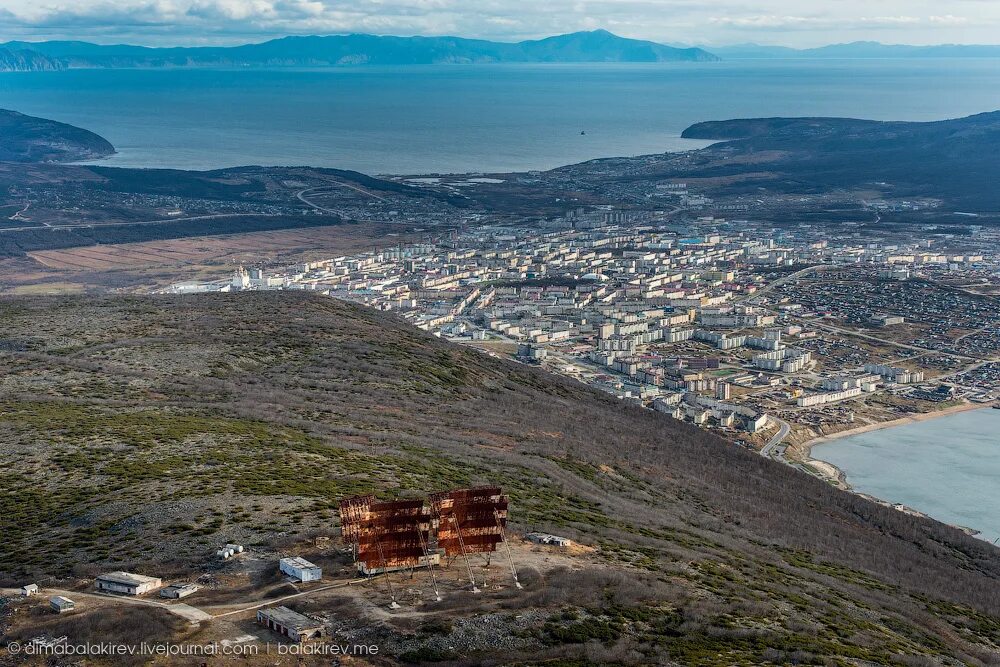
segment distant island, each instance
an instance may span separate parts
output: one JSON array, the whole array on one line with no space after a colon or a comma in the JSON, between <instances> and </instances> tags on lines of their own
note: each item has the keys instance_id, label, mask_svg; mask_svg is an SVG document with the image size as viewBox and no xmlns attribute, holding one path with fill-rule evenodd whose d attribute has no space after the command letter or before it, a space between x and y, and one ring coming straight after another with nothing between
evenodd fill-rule
<instances>
[{"instance_id":1,"label":"distant island","mask_svg":"<svg viewBox=\"0 0 1000 667\"><path fill-rule=\"evenodd\" d=\"M0 109L0 161L24 163L64 162L95 159L111 155L116 151L110 142L93 132L64 123L25 115L15 111Z\"/></svg>"},{"instance_id":2,"label":"distant island","mask_svg":"<svg viewBox=\"0 0 1000 667\"><path fill-rule=\"evenodd\" d=\"M512 43L452 37L403 37L362 34L319 36L292 36L255 44L231 47L189 47L155 48L126 45L100 45L76 41L10 42L0 46L13 56L0 62L0 70L43 69L34 63L50 63L45 69L78 68L175 68L198 67L313 67L367 65L463 64L482 63L582 63L605 62L632 63L667 62L717 62L718 57L700 48L677 48L653 42L620 37L603 29Z\"/></svg>"}]
</instances>

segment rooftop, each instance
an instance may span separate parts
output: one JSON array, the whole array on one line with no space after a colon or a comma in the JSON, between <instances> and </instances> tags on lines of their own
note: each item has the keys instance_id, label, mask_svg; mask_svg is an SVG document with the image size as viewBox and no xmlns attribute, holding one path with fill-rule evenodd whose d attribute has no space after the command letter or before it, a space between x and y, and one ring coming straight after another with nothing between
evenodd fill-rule
<instances>
[{"instance_id":1,"label":"rooftop","mask_svg":"<svg viewBox=\"0 0 1000 667\"><path fill-rule=\"evenodd\" d=\"M97 581L104 581L126 585L136 586L149 583L155 583L159 580L154 577L118 571L97 576Z\"/></svg>"},{"instance_id":2,"label":"rooftop","mask_svg":"<svg viewBox=\"0 0 1000 667\"><path fill-rule=\"evenodd\" d=\"M258 615L279 625L300 632L317 628L323 624L320 622L283 606L260 610Z\"/></svg>"}]
</instances>

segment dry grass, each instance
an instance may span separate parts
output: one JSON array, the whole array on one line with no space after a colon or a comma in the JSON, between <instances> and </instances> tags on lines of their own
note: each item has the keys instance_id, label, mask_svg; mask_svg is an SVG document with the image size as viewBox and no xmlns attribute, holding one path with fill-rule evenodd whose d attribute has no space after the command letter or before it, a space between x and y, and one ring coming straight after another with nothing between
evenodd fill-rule
<instances>
[{"instance_id":1,"label":"dry grass","mask_svg":"<svg viewBox=\"0 0 1000 667\"><path fill-rule=\"evenodd\" d=\"M1000 644L1000 557L995 549L946 526L881 507L731 446L709 434L531 368L499 361L433 338L383 314L324 298L289 292L184 297L11 299L0 303L0 359L9 370L0 383L4 516L0 571L13 581L26 574L65 574L74 560L122 570L136 564L202 570L214 544L236 537L270 545L279 533L294 537L335 526L335 504L341 495L367 490L401 496L479 482L501 483L511 495L515 526L561 533L585 543L615 572L542 576L519 603L541 610L572 608L581 616L532 625L533 641L580 658L591 638L612 637L625 656L641 645L655 663L666 654L682 664L741 664L792 660L800 648L812 655L888 664L893 655L951 656L969 664L991 664L984 656Z\"/></svg>"}]
</instances>

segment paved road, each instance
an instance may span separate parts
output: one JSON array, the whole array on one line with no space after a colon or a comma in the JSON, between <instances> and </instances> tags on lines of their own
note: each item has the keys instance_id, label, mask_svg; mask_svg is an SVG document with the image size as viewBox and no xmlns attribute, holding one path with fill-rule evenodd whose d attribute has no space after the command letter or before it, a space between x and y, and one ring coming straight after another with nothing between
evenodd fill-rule
<instances>
[{"instance_id":1,"label":"paved road","mask_svg":"<svg viewBox=\"0 0 1000 667\"><path fill-rule=\"evenodd\" d=\"M968 356L927 347L918 346L896 342L844 328L824 323L814 319L808 319L796 318L801 322L806 325L842 334L848 336L852 336L867 339L882 344L891 346L925 353L929 352L964 360L971 359Z\"/></svg>"},{"instance_id":2,"label":"paved road","mask_svg":"<svg viewBox=\"0 0 1000 667\"><path fill-rule=\"evenodd\" d=\"M43 598L59 595L72 599L94 599L129 605L145 606L160 608L193 623L239 614L279 604L285 601L366 582L369 578L356 578L281 597L244 605L221 605L207 609L228 609L219 613L211 613L184 603L168 603L146 598L118 595L45 588L39 590L38 597ZM4 588L0 590L0 596L15 598L20 597L20 589Z\"/></svg>"},{"instance_id":3,"label":"paved road","mask_svg":"<svg viewBox=\"0 0 1000 667\"><path fill-rule=\"evenodd\" d=\"M842 268L837 265L822 265L816 265L805 268L778 279L753 293L743 298L752 299L767 293L789 282L796 280L809 274L815 271L822 271L834 268Z\"/></svg>"},{"instance_id":4,"label":"paved road","mask_svg":"<svg viewBox=\"0 0 1000 667\"><path fill-rule=\"evenodd\" d=\"M299 200L316 210L336 215L339 217L350 217L337 210L324 207L314 203L307 198L306 195L313 192L327 189L327 187L325 186L309 188L298 192L297 191L296 196Z\"/></svg>"},{"instance_id":5,"label":"paved road","mask_svg":"<svg viewBox=\"0 0 1000 667\"><path fill-rule=\"evenodd\" d=\"M319 205L308 199L307 195L316 192L330 189L330 186L317 186L300 191L296 193L296 197L305 204L317 211L334 215L346 220L352 219L351 215L344 212ZM398 225L410 227L416 226L415 223L403 221L371 220L357 220L357 222L385 225ZM382 201L388 201L383 198L355 187L344 184L339 184L348 187L357 190Z\"/></svg>"},{"instance_id":6,"label":"paved road","mask_svg":"<svg viewBox=\"0 0 1000 667\"><path fill-rule=\"evenodd\" d=\"M779 423L779 430L765 445L761 450L760 454L768 458L776 458L777 449L790 432L790 425L786 422L769 414L768 419L773 420Z\"/></svg>"},{"instance_id":7,"label":"paved road","mask_svg":"<svg viewBox=\"0 0 1000 667\"><path fill-rule=\"evenodd\" d=\"M262 213L230 213L228 214L210 214L204 215L140 221L122 222L100 222L54 225L41 225L0 228L0 233L22 231L53 230L80 229L97 227L150 225L170 223L236 217L259 217L276 216L276 214Z\"/></svg>"},{"instance_id":8,"label":"paved road","mask_svg":"<svg viewBox=\"0 0 1000 667\"><path fill-rule=\"evenodd\" d=\"M387 203L389 200L383 197L358 186L339 181L331 181L331 185L348 188L376 199Z\"/></svg>"},{"instance_id":9,"label":"paved road","mask_svg":"<svg viewBox=\"0 0 1000 667\"><path fill-rule=\"evenodd\" d=\"M95 599L123 604L161 608L190 622L198 622L211 619L213 616L204 611L183 603L177 603L171 604L151 599L96 593L46 588L40 588L38 597L50 597L56 595L62 596L72 599ZM0 589L0 594L10 597L19 597L20 593L19 589Z\"/></svg>"},{"instance_id":10,"label":"paved road","mask_svg":"<svg viewBox=\"0 0 1000 667\"><path fill-rule=\"evenodd\" d=\"M275 605L288 600L311 595L325 591L336 589L368 581L368 578L359 578L329 585L269 600L240 608L219 613L209 616L209 618L219 618L243 613L261 608Z\"/></svg>"}]
</instances>

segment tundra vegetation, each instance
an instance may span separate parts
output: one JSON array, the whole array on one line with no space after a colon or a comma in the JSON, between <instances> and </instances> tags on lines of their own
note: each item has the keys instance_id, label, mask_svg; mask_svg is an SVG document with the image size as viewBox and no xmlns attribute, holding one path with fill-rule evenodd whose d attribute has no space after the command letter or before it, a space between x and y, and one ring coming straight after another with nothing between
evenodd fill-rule
<instances>
[{"instance_id":1,"label":"tundra vegetation","mask_svg":"<svg viewBox=\"0 0 1000 667\"><path fill-rule=\"evenodd\" d=\"M592 559L579 568L523 573L526 591L493 600L495 610L512 618L494 654L446 650L463 617L478 613L476 597L449 600L416 633L420 643L396 658L413 663L582 665L603 663L708 665L783 664L1000 665L1000 551L951 527L875 504L726 443L712 434L551 375L435 339L391 316L323 297L293 293L247 293L188 296L6 299L0 307L0 585L47 577L70 579L109 569L150 569L194 576L212 558L215 545L231 541L250 545L337 532L336 502L344 495L370 491L388 499L468 484L498 483L510 493L513 529L561 533L595 549Z\"/></svg>"}]
</instances>

